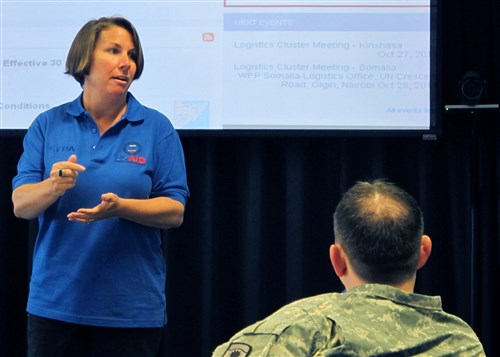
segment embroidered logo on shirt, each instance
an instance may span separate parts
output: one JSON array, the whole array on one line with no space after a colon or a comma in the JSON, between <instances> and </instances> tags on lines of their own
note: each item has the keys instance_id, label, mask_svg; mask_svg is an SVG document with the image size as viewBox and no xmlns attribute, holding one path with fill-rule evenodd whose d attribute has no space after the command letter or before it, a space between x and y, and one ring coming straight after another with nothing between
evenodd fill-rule
<instances>
[{"instance_id":1,"label":"embroidered logo on shirt","mask_svg":"<svg viewBox=\"0 0 500 357\"><path fill-rule=\"evenodd\" d=\"M223 355L223 357L244 357L248 356L251 350L251 346L243 343L231 343L230 345Z\"/></svg>"},{"instance_id":2,"label":"embroidered logo on shirt","mask_svg":"<svg viewBox=\"0 0 500 357\"><path fill-rule=\"evenodd\" d=\"M138 164L143 165L148 161L145 157L138 155L138 154L141 150L142 149L140 144L135 142L129 142L123 146L123 150L125 153L125 155L116 155L116 161L123 162L130 162Z\"/></svg>"},{"instance_id":3,"label":"embroidered logo on shirt","mask_svg":"<svg viewBox=\"0 0 500 357\"><path fill-rule=\"evenodd\" d=\"M133 142L131 143L127 143L123 148L123 149L125 152L126 153L132 155L139 153L141 151L141 147L140 144Z\"/></svg>"},{"instance_id":4,"label":"embroidered logo on shirt","mask_svg":"<svg viewBox=\"0 0 500 357\"><path fill-rule=\"evenodd\" d=\"M48 148L49 151L56 152L74 152L76 151L73 145L50 145Z\"/></svg>"}]
</instances>

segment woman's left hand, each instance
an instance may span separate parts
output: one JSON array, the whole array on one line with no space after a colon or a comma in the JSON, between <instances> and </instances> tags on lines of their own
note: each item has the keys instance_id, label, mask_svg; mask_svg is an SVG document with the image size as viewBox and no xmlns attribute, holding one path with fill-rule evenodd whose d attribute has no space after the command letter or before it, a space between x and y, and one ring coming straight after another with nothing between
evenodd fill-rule
<instances>
[{"instance_id":1,"label":"woman's left hand","mask_svg":"<svg viewBox=\"0 0 500 357\"><path fill-rule=\"evenodd\" d=\"M97 220L101 220L115 215L117 210L120 203L121 198L117 195L113 193L106 193L101 195L101 203L96 206L92 208L81 208L74 212L69 213L67 217L70 221L74 221L84 223L89 223L93 222Z\"/></svg>"}]
</instances>

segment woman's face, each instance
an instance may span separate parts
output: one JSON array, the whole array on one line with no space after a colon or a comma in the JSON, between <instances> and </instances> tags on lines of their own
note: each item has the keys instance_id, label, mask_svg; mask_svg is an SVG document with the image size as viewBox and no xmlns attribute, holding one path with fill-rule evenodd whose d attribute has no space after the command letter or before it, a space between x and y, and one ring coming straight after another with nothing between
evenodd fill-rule
<instances>
[{"instance_id":1,"label":"woman's face","mask_svg":"<svg viewBox=\"0 0 500 357\"><path fill-rule=\"evenodd\" d=\"M85 91L97 91L101 95L118 95L126 93L132 82L135 76L137 66L135 60L136 50L131 35L126 29L117 26L113 26L101 31L92 58L89 74L85 77L84 88Z\"/></svg>"}]
</instances>

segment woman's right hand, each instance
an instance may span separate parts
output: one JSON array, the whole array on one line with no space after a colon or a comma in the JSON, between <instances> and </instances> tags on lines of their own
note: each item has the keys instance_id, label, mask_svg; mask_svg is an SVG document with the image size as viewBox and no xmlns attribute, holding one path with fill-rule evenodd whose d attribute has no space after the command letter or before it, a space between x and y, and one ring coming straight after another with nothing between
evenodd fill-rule
<instances>
[{"instance_id":1,"label":"woman's right hand","mask_svg":"<svg viewBox=\"0 0 500 357\"><path fill-rule=\"evenodd\" d=\"M51 205L69 189L73 188L76 184L77 179L79 172L84 171L85 167L77 163L77 155L71 155L67 161L58 162L53 164L50 174L48 178L40 182L32 184L25 184L18 187L12 192L12 200L14 208L14 213L17 218L32 219L37 217Z\"/></svg>"},{"instance_id":2,"label":"woman's right hand","mask_svg":"<svg viewBox=\"0 0 500 357\"><path fill-rule=\"evenodd\" d=\"M63 195L67 190L73 188L76 184L79 172L84 171L85 167L77 163L77 155L71 155L67 161L63 161L59 162L53 164L50 175L49 179L51 183L53 193L59 197Z\"/></svg>"}]
</instances>

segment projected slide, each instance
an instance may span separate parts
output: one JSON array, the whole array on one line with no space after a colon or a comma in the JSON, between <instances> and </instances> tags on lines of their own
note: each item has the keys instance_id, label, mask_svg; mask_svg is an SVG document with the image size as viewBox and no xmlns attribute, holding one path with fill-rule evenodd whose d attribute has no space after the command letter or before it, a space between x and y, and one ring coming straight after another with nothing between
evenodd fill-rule
<instances>
[{"instance_id":1,"label":"projected slide","mask_svg":"<svg viewBox=\"0 0 500 357\"><path fill-rule=\"evenodd\" d=\"M169 117L177 129L249 129L426 130L430 124L430 1L253 1L249 0L201 1L87 1L0 1L1 30L0 105L0 129L22 129L28 127L37 114L49 108L74 99L82 90L72 77L64 74L67 51L79 28L89 20L103 16L119 15L128 18L137 28L144 48L145 68L142 77L132 84L130 91L144 104L159 110Z\"/></svg>"}]
</instances>

